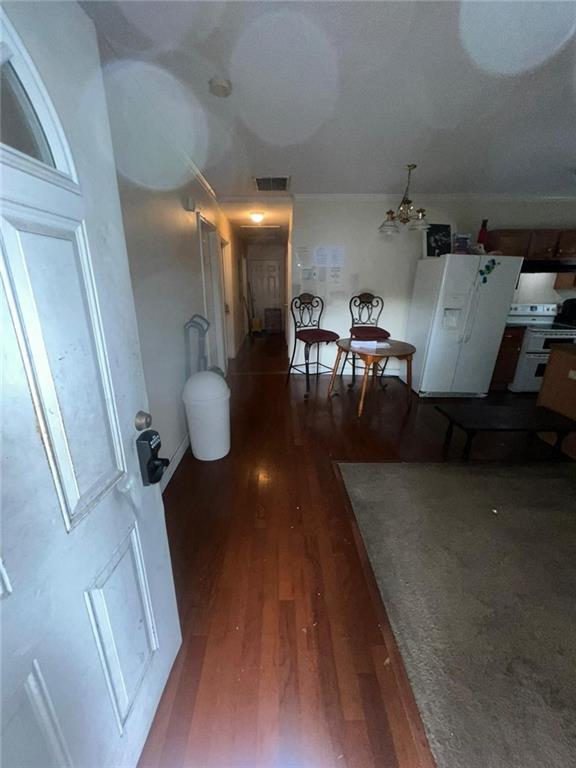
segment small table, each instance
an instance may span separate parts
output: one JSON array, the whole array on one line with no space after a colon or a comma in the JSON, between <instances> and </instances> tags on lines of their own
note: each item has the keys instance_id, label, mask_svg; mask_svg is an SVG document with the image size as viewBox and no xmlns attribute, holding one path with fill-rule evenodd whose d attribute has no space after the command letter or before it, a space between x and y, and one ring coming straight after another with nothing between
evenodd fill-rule
<instances>
[{"instance_id":1,"label":"small table","mask_svg":"<svg viewBox=\"0 0 576 768\"><path fill-rule=\"evenodd\" d=\"M436 409L447 418L449 422L444 442L444 451L447 455L455 425L466 433L467 439L462 454L462 460L467 461L469 457L473 440L478 432L487 431L509 431L535 433L540 432L555 432L557 437L554 449L559 454L564 437L572 431L576 431L576 422L549 409L533 405L490 405L480 402L437 405Z\"/></svg>"},{"instance_id":2,"label":"small table","mask_svg":"<svg viewBox=\"0 0 576 768\"><path fill-rule=\"evenodd\" d=\"M375 375L381 361L393 357L402 360L406 360L407 372L407 409L410 409L412 400L411 396L412 380L412 358L417 349L409 343L388 338L385 342L381 342L376 346L362 346L362 342L347 338L337 340L338 351L332 374L328 391L328 398L331 397L342 355L350 353L359 357L365 364L360 400L358 410L358 418L362 415L369 373L373 367Z\"/></svg>"}]
</instances>

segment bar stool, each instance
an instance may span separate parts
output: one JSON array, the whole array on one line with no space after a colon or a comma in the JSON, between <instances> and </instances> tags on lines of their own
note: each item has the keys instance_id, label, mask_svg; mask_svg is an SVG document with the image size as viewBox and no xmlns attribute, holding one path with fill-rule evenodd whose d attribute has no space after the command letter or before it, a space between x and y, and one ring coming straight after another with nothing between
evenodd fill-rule
<instances>
[{"instance_id":1,"label":"bar stool","mask_svg":"<svg viewBox=\"0 0 576 768\"><path fill-rule=\"evenodd\" d=\"M349 306L351 321L350 334L351 338L360 341L384 341L390 337L390 333L378 325L384 303L382 298L369 292L363 292L354 296L350 299ZM352 353L352 387L355 383L356 365L356 356ZM389 358L386 358L381 370L381 379L382 377ZM348 355L346 355L342 371L348 360Z\"/></svg>"},{"instance_id":2,"label":"bar stool","mask_svg":"<svg viewBox=\"0 0 576 768\"><path fill-rule=\"evenodd\" d=\"M304 343L304 349L306 384L305 398L308 398L310 389L310 350L313 345L317 345L316 376L320 375L320 368L325 369L325 372L331 372L331 368L319 362L319 344L335 342L339 339L339 335L332 331L321 329L320 322L324 308L324 303L321 297L307 293L303 293L292 299L290 307L294 325L294 345L287 376L286 383L288 383L292 368L302 374L302 366L293 363L295 357L297 342L300 341Z\"/></svg>"}]
</instances>

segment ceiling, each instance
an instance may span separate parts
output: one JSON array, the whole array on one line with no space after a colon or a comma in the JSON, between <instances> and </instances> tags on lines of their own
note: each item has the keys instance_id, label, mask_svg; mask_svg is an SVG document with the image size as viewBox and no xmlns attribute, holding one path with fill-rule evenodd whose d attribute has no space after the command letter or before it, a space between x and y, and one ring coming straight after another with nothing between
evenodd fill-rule
<instances>
[{"instance_id":1,"label":"ceiling","mask_svg":"<svg viewBox=\"0 0 576 768\"><path fill-rule=\"evenodd\" d=\"M141 148L146 148L147 135L142 114L159 125L174 156L174 168L197 165L220 197L254 195L254 175L291 175L290 193L397 193L403 188L405 163L418 163L412 186L416 193L447 193L576 194L576 2L533 2L134 2L121 2L83 2L99 31L106 81L134 128L138 126ZM210 95L207 82L213 76L230 78L233 91L227 100ZM145 183L154 184L156 174L164 187L181 183L182 178L162 177L165 169L153 164Z\"/></svg>"}]
</instances>

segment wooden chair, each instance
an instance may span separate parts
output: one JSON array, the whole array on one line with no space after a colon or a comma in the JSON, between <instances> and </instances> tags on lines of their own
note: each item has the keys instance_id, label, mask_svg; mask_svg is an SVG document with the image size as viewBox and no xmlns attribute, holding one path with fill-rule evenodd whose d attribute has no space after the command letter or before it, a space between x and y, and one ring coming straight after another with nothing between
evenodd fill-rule
<instances>
[{"instance_id":1,"label":"wooden chair","mask_svg":"<svg viewBox=\"0 0 576 768\"><path fill-rule=\"evenodd\" d=\"M369 292L363 292L350 298L349 307L351 317L350 338L361 341L384 341L390 337L390 333L378 325L384 303L382 298ZM352 353L352 387L355 383L356 371L356 356ZM384 372L388 359L387 357L381 371L381 378ZM343 370L348 360L348 354L344 361Z\"/></svg>"},{"instance_id":2,"label":"wooden chair","mask_svg":"<svg viewBox=\"0 0 576 768\"><path fill-rule=\"evenodd\" d=\"M321 343L327 343L336 342L339 338L338 333L320 328L320 323L324 307L324 303L321 297L308 293L303 293L292 299L290 308L294 326L294 344L286 381L288 383L293 368L302 374L302 365L293 365L298 341L304 343L305 372L306 378L306 390L305 397L309 397L310 385L310 350L313 345L318 345L316 362L311 364L316 366L315 372L317 377L320 373L320 369L326 369L322 372L331 372L331 368L319 362L319 347Z\"/></svg>"}]
</instances>

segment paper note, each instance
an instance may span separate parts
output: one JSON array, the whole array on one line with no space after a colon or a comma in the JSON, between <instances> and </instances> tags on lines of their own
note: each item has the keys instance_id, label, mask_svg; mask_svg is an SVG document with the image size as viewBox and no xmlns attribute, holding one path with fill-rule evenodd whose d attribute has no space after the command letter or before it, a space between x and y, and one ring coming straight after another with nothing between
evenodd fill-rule
<instances>
[{"instance_id":1,"label":"paper note","mask_svg":"<svg viewBox=\"0 0 576 768\"><path fill-rule=\"evenodd\" d=\"M345 260L345 247L342 245L318 245L314 247L313 256L313 261L316 266L321 267L343 267Z\"/></svg>"},{"instance_id":2,"label":"paper note","mask_svg":"<svg viewBox=\"0 0 576 768\"><path fill-rule=\"evenodd\" d=\"M294 260L297 266L301 267L308 264L310 259L310 250L308 246L299 246L294 249Z\"/></svg>"},{"instance_id":3,"label":"paper note","mask_svg":"<svg viewBox=\"0 0 576 768\"><path fill-rule=\"evenodd\" d=\"M353 340L350 345L352 349L375 351L382 349L390 348L391 345L387 342L369 340L361 341L357 340Z\"/></svg>"},{"instance_id":4,"label":"paper note","mask_svg":"<svg viewBox=\"0 0 576 768\"><path fill-rule=\"evenodd\" d=\"M343 280L342 279L342 267L330 267L328 270L328 282L331 288L336 289L342 287Z\"/></svg>"}]
</instances>

